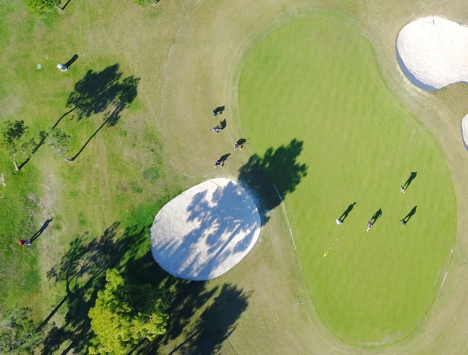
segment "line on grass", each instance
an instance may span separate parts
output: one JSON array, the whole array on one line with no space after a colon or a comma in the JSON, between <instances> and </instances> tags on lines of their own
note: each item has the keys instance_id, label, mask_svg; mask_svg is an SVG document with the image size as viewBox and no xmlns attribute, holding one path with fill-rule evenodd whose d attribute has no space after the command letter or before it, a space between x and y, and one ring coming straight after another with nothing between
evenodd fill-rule
<instances>
[{"instance_id":1,"label":"line on grass","mask_svg":"<svg viewBox=\"0 0 468 355\"><path fill-rule=\"evenodd\" d=\"M286 211L283 199L278 190L276 186L273 183L273 186L277 193L279 198L280 198L282 207L286 217L287 222L294 248L296 252L296 255L300 269L303 270L302 267L299 257L297 253L297 249L295 241L293 235L292 229L290 225L289 219Z\"/></svg>"},{"instance_id":2,"label":"line on grass","mask_svg":"<svg viewBox=\"0 0 468 355\"><path fill-rule=\"evenodd\" d=\"M177 30L177 32L174 38L174 42L171 45L171 47L166 58L166 62L165 63L162 77L162 81L160 95L160 110L159 117L161 124L161 129L164 135L165 132L164 127L164 125L161 119L162 115L163 105L163 98L165 82L165 77L167 65L169 61L170 55L171 55L175 40L176 40L180 31L180 30L189 14L191 14L189 10L181 22ZM193 5L197 5L200 1L201 0L197 0L197 2ZM167 147L165 144L165 148L167 149Z\"/></svg>"}]
</instances>

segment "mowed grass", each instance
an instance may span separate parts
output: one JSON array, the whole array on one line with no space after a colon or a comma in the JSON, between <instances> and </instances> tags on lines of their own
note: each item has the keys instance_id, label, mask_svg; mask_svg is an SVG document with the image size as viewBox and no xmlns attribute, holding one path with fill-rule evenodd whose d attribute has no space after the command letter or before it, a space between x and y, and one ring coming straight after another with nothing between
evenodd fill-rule
<instances>
[{"instance_id":1,"label":"mowed grass","mask_svg":"<svg viewBox=\"0 0 468 355\"><path fill-rule=\"evenodd\" d=\"M293 20L274 32L251 51L245 62L239 85L239 108L243 129L253 151L261 153L271 146L286 144L294 138L304 142L304 148L297 161L308 165L308 174L293 193L285 197L285 203L298 249L306 284L319 317L334 334L347 343L369 347L387 345L397 342L411 334L429 309L443 280L456 232L456 199L448 168L441 153L430 135L398 102L382 80L370 45L355 28L346 25L331 16L307 16ZM342 226L335 225L335 220L355 201L355 205ZM366 223L381 208L382 214L370 232L366 233ZM398 189L409 177L411 172L418 173L404 195ZM405 227L398 222L415 207L416 211ZM271 179L281 183L281 171Z\"/></svg>"}]
</instances>

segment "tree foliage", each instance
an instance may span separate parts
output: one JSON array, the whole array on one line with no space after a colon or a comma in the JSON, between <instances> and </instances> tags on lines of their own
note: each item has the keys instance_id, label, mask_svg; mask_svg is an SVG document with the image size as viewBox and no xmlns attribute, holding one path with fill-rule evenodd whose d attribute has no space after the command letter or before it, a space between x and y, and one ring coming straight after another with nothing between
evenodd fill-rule
<instances>
[{"instance_id":1,"label":"tree foliage","mask_svg":"<svg viewBox=\"0 0 468 355\"><path fill-rule=\"evenodd\" d=\"M5 121L3 129L3 138L4 144L8 150L11 157L15 166L16 170L20 170L21 167L17 164L18 160L27 160L29 159L36 144L34 138L28 139L28 127L25 125L23 120L17 120L15 121Z\"/></svg>"},{"instance_id":2,"label":"tree foliage","mask_svg":"<svg viewBox=\"0 0 468 355\"><path fill-rule=\"evenodd\" d=\"M26 5L30 11L31 11L37 15L43 15L46 13L50 12L54 7L59 5L60 4L60 0L26 0Z\"/></svg>"},{"instance_id":3,"label":"tree foliage","mask_svg":"<svg viewBox=\"0 0 468 355\"><path fill-rule=\"evenodd\" d=\"M90 309L88 315L91 320L91 327L96 337L92 340L94 345L89 348L89 354L128 354L131 347L137 344L143 339L153 340L158 334L165 334L168 316L166 312L168 305L165 292L159 289L154 289L148 284L140 286L127 285L122 277L116 269L108 269L106 273L106 285L104 290L98 292L96 303L94 307Z\"/></svg>"},{"instance_id":4,"label":"tree foliage","mask_svg":"<svg viewBox=\"0 0 468 355\"><path fill-rule=\"evenodd\" d=\"M38 326L31 318L31 309L15 307L7 311L0 322L0 354L32 354L34 349L41 344L42 338L42 331L38 330Z\"/></svg>"},{"instance_id":5,"label":"tree foliage","mask_svg":"<svg viewBox=\"0 0 468 355\"><path fill-rule=\"evenodd\" d=\"M143 7L145 7L152 4L156 4L160 1L158 0L133 0L134 2L135 3Z\"/></svg>"},{"instance_id":6,"label":"tree foliage","mask_svg":"<svg viewBox=\"0 0 468 355\"><path fill-rule=\"evenodd\" d=\"M49 145L51 146L55 153L59 155L67 161L71 161L64 155L68 150L68 146L71 140L71 136L63 130L59 128L55 128L49 131L41 131L40 134L41 141L45 141Z\"/></svg>"}]
</instances>

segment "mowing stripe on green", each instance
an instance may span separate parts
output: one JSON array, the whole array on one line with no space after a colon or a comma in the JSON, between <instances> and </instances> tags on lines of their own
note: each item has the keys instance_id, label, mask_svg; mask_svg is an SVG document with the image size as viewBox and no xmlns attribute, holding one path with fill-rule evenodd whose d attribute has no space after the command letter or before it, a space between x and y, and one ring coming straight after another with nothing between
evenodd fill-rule
<instances>
[{"instance_id":1,"label":"mowing stripe on green","mask_svg":"<svg viewBox=\"0 0 468 355\"><path fill-rule=\"evenodd\" d=\"M291 194L285 196L285 203L296 240L307 286L319 316L327 327L342 340L351 344L369 347L387 345L397 342L411 334L430 307L441 284L455 237L456 225L456 200L448 168L440 151L430 135L399 103L382 80L370 45L356 29L343 24L331 17L310 16L293 20L274 32L249 53L240 79L239 100L242 125L254 151L261 154L271 147L277 147L296 139L304 142L304 148L297 161L308 165L308 174ZM374 224L370 232L366 232L366 223L380 208L383 214ZM336 225L335 221L353 202L357 202L342 225ZM399 188L409 177L412 171L418 173L403 195ZM400 221L416 206L415 213L404 227ZM281 171L270 178L281 184Z\"/></svg>"}]
</instances>

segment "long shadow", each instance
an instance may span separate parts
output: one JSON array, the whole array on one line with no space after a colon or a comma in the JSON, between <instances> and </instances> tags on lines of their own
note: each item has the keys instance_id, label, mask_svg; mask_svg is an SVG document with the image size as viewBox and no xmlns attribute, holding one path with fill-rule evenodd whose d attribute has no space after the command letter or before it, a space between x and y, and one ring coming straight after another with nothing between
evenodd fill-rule
<instances>
[{"instance_id":1,"label":"long shadow","mask_svg":"<svg viewBox=\"0 0 468 355\"><path fill-rule=\"evenodd\" d=\"M30 239L31 243L32 242L38 238L47 228L50 223L53 219L49 219L45 221L43 225Z\"/></svg>"},{"instance_id":2,"label":"long shadow","mask_svg":"<svg viewBox=\"0 0 468 355\"><path fill-rule=\"evenodd\" d=\"M185 321L183 326L188 326L191 322L195 322L193 329L181 343L171 350L170 354L213 354L218 353L224 343L236 328L237 321L248 306L248 302L251 292L246 292L234 285L224 284L218 294L213 300L213 293L218 290L216 288L207 293L202 293L203 299L195 305L192 304L193 298L200 292L190 293L181 293L181 296L191 295L189 304L185 303L182 309L190 311L188 315L184 316ZM168 327L168 332L163 336L151 343L146 342L141 345L137 353L147 355L156 354L161 344L166 344L169 340L173 339L182 334L183 327L174 329L171 323ZM207 303L211 303L204 310L200 317L196 319L192 318L195 311ZM181 315L180 311L169 315L172 320ZM189 284L196 285L201 283L189 281ZM198 288L203 289L203 284ZM180 299L184 302L183 298Z\"/></svg>"},{"instance_id":3,"label":"long shadow","mask_svg":"<svg viewBox=\"0 0 468 355\"><path fill-rule=\"evenodd\" d=\"M78 236L70 243L70 247L59 263L46 274L51 281L64 283L66 293L64 297L44 320L40 326L45 326L66 302L68 310L65 315L65 324L62 328L53 327L45 339L42 354L50 354L57 350L63 342L69 341L71 347L78 353L85 350L90 339L90 323L87 315L89 310L94 304L98 289L102 286L106 270L117 265L123 255L128 249L132 241L130 236L117 237L117 232L119 228L119 223L115 222L97 239L93 239L87 234Z\"/></svg>"},{"instance_id":4,"label":"long shadow","mask_svg":"<svg viewBox=\"0 0 468 355\"><path fill-rule=\"evenodd\" d=\"M61 7L57 5L56 6L58 9L62 11L65 10L66 6L67 7L71 0L68 0L65 4L65 5Z\"/></svg>"},{"instance_id":5,"label":"long shadow","mask_svg":"<svg viewBox=\"0 0 468 355\"><path fill-rule=\"evenodd\" d=\"M402 224L404 224L404 225L413 217L417 210L417 206L414 206L408 214L401 220Z\"/></svg>"},{"instance_id":6,"label":"long shadow","mask_svg":"<svg viewBox=\"0 0 468 355\"><path fill-rule=\"evenodd\" d=\"M65 158L68 161L72 161L77 158L96 134L105 126L110 127L116 125L120 118L120 114L127 106L133 102L137 95L137 88L140 79L130 76L123 79L117 63L97 73L89 69L84 77L75 84L74 90L69 96L66 103L66 107L71 109L63 114L48 131L41 131L39 137L39 143L33 148L31 153L27 159L18 166L19 170L24 167L43 144L47 138L49 132L56 128L65 117L74 112L78 121L96 114L105 112L105 116L104 123L96 130L72 159ZM66 63L71 65L78 57L76 54Z\"/></svg>"},{"instance_id":7,"label":"long shadow","mask_svg":"<svg viewBox=\"0 0 468 355\"><path fill-rule=\"evenodd\" d=\"M378 219L382 216L383 212L382 214L382 210L381 208L375 212L373 216L372 216L370 221L374 224L376 223Z\"/></svg>"},{"instance_id":8,"label":"long shadow","mask_svg":"<svg viewBox=\"0 0 468 355\"><path fill-rule=\"evenodd\" d=\"M42 354L53 354L64 342L69 344L62 354L66 354L73 349L74 354L85 352L92 336L88 314L90 308L94 306L98 291L104 287L105 271L109 268L118 267L123 273L124 278L131 284L145 284L149 283L154 287L161 287L168 290L170 306L168 310L169 317L166 334L160 336L154 341L143 340L132 352L154 354L160 343L164 343L181 335L186 326L194 322L194 315L210 303L217 292L217 288L206 289L206 282L194 282L177 278L166 273L154 260L148 246L149 237L148 232L156 211L150 209L151 215L144 214L145 221L123 228L120 223L116 222L109 226L99 238L94 239L87 234L77 236L70 244L69 249L58 263L47 273L50 280L64 284L65 296L44 320L42 326L46 326L60 309L67 306L65 314L65 323L63 327L52 326L44 341L44 347Z\"/></svg>"},{"instance_id":9,"label":"long shadow","mask_svg":"<svg viewBox=\"0 0 468 355\"><path fill-rule=\"evenodd\" d=\"M344 222L346 218L347 218L349 214L353 209L356 204L356 202L355 202L351 204L350 204L347 208L341 215L339 218L342 222Z\"/></svg>"},{"instance_id":10,"label":"long shadow","mask_svg":"<svg viewBox=\"0 0 468 355\"><path fill-rule=\"evenodd\" d=\"M84 150L91 141L99 132L103 127L107 126L111 126L111 122L113 122L112 126L113 125L115 125L118 120L118 118L114 118L113 116L113 112L108 118L106 118L99 128L94 132L82 146L78 152L72 157L71 158L67 158L67 161L74 161Z\"/></svg>"},{"instance_id":11,"label":"long shadow","mask_svg":"<svg viewBox=\"0 0 468 355\"><path fill-rule=\"evenodd\" d=\"M140 79L132 76L127 77L120 81L121 73L118 72L118 66L117 64L99 73L88 72L84 79L80 80L75 86L75 90L70 96L67 102L67 106L73 105L77 108L78 116L78 120L89 116L94 113L98 113L106 110L112 105L114 110L106 112L104 121L99 127L88 139L74 156L66 160L74 161L83 151L90 142L100 131L104 126L113 127L119 122L121 112L134 101L137 95L137 88ZM100 78L105 81L101 85L105 86L107 93L97 93L92 85L96 85Z\"/></svg>"},{"instance_id":12,"label":"long shadow","mask_svg":"<svg viewBox=\"0 0 468 355\"><path fill-rule=\"evenodd\" d=\"M411 172L410 176L408 178L403 186L404 189L407 189L415 178L416 178L417 174L417 172Z\"/></svg>"},{"instance_id":13,"label":"long shadow","mask_svg":"<svg viewBox=\"0 0 468 355\"><path fill-rule=\"evenodd\" d=\"M202 314L194 334L189 337L186 341L173 350L170 354L178 352L189 354L214 354L219 353L223 344L229 337L236 328L236 324L241 315L248 308L248 302L251 292L247 293L233 285L228 284L224 284L219 295L214 300L213 304L208 307Z\"/></svg>"},{"instance_id":14,"label":"long shadow","mask_svg":"<svg viewBox=\"0 0 468 355\"><path fill-rule=\"evenodd\" d=\"M39 141L35 148L32 151L31 156L37 152L38 150L44 143L47 138L47 131L41 131L39 134ZM56 128L63 119L65 117L77 109L77 107L74 107L65 113L60 117L59 118L51 128L50 130L52 130ZM26 164L26 162L22 164L22 165Z\"/></svg>"},{"instance_id":15,"label":"long shadow","mask_svg":"<svg viewBox=\"0 0 468 355\"><path fill-rule=\"evenodd\" d=\"M67 61L65 65L66 66L69 68L79 57L78 54L74 54L70 59L70 60ZM64 7L69 3L67 1L67 3Z\"/></svg>"}]
</instances>

